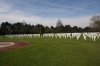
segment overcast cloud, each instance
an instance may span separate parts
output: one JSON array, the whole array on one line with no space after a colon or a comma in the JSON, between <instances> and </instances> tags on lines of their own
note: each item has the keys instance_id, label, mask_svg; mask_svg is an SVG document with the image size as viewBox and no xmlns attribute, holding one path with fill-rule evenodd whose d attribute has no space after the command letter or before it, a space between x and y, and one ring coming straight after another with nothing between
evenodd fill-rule
<instances>
[{"instance_id":1,"label":"overcast cloud","mask_svg":"<svg viewBox=\"0 0 100 66\"><path fill-rule=\"evenodd\" d=\"M20 22L24 21L29 24L34 24L34 25L38 24L42 24L46 26L47 24L47 26L51 26L51 25L55 26L58 19L61 19L64 25L66 24L70 24L72 26L76 25L82 27L88 26L90 22L91 17L100 13L100 8L97 6L100 6L100 0L0 0L0 23L7 21L11 23ZM88 3L89 2L91 3Z\"/></svg>"}]
</instances>

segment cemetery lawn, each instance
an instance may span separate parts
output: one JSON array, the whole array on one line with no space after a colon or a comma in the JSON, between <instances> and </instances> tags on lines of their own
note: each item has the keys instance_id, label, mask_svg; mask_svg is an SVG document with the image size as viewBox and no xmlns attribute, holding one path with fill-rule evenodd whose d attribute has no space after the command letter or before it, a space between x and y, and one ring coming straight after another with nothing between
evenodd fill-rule
<instances>
[{"instance_id":1,"label":"cemetery lawn","mask_svg":"<svg viewBox=\"0 0 100 66\"><path fill-rule=\"evenodd\" d=\"M24 47L18 48L11 50L3 52L0 52L0 66L100 66L100 40L98 39L97 38L96 42L89 40L89 39L85 41L86 40L80 39L81 40L72 39L74 40L65 39L61 38L63 39L49 38L17 38L11 39L3 37L2 40L0 37L0 41L17 41L26 42L30 43L30 44Z\"/></svg>"}]
</instances>

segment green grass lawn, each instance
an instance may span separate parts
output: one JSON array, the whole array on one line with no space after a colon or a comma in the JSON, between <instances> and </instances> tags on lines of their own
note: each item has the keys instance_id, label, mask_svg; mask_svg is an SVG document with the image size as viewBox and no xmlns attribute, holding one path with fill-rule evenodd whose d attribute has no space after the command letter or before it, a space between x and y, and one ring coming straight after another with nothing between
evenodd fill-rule
<instances>
[{"instance_id":1,"label":"green grass lawn","mask_svg":"<svg viewBox=\"0 0 100 66\"><path fill-rule=\"evenodd\" d=\"M3 37L4 38L0 38L0 41L22 41L31 43L27 46L21 48L17 48L9 51L4 52L0 52L0 66L100 66L100 40L96 40L96 42L89 40L89 39L86 41L82 39L78 40L74 39L73 40L65 39L61 38L63 39L49 38L17 38L11 39Z\"/></svg>"}]
</instances>

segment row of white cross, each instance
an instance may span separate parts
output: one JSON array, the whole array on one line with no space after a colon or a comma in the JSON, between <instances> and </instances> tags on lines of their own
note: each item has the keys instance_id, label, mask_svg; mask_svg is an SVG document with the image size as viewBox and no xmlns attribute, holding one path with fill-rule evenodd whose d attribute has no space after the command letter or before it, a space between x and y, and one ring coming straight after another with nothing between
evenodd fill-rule
<instances>
[{"instance_id":1,"label":"row of white cross","mask_svg":"<svg viewBox=\"0 0 100 66\"><path fill-rule=\"evenodd\" d=\"M43 36L40 36L40 34L22 34L18 35L20 34L16 35L6 35L6 36L11 38L16 37L22 38L25 37L29 38L36 37L40 38L42 37L55 38L53 37L57 38L61 38L59 39L63 38L67 39L67 38L71 39L76 38L78 41L80 37L83 37L84 40L88 40L86 39L89 38L93 40L94 41L96 41L97 37L99 40L100 36L100 33L96 32L92 33L93 32L89 33L54 33L56 34L53 33L43 34Z\"/></svg>"}]
</instances>

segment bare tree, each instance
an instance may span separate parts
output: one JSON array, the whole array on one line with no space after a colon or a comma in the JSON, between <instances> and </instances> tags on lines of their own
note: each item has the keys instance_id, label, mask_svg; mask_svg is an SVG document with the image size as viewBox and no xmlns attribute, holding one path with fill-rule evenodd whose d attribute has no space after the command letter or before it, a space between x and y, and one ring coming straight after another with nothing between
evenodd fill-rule
<instances>
[{"instance_id":1,"label":"bare tree","mask_svg":"<svg viewBox=\"0 0 100 66\"><path fill-rule=\"evenodd\" d=\"M63 24L61 20L59 19L56 24L56 28L57 27L63 26Z\"/></svg>"},{"instance_id":2,"label":"bare tree","mask_svg":"<svg viewBox=\"0 0 100 66\"><path fill-rule=\"evenodd\" d=\"M56 32L60 33L64 32L64 27L62 21L59 19L56 24Z\"/></svg>"},{"instance_id":3,"label":"bare tree","mask_svg":"<svg viewBox=\"0 0 100 66\"><path fill-rule=\"evenodd\" d=\"M91 20L92 22L90 24L91 28L95 31L99 31L100 33L100 15L98 16L93 16Z\"/></svg>"}]
</instances>

